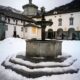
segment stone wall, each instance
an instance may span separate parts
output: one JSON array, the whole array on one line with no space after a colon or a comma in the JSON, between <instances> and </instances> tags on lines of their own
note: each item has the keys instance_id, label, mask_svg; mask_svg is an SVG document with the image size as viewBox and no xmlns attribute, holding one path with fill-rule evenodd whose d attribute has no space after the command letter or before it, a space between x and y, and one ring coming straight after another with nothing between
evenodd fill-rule
<instances>
[{"instance_id":1,"label":"stone wall","mask_svg":"<svg viewBox=\"0 0 80 80\"><path fill-rule=\"evenodd\" d=\"M31 56L35 57L33 56L43 57L55 57L59 55L61 55L62 45L62 41L58 41L54 40L53 41L49 40L45 41L41 41L35 40L36 41L32 40L34 41L30 40L26 42L27 47L26 48L26 55Z\"/></svg>"}]
</instances>

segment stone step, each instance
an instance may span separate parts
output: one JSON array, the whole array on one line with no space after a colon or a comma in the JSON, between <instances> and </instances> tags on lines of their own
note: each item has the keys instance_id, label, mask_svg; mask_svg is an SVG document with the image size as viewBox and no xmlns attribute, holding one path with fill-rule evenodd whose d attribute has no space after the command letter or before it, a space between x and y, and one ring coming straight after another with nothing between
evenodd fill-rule
<instances>
[{"instance_id":1,"label":"stone step","mask_svg":"<svg viewBox=\"0 0 80 80\"><path fill-rule=\"evenodd\" d=\"M37 63L33 63L29 61L23 60L22 59L13 57L13 58L10 59L10 63L11 62L15 64L19 64L20 65L25 66L32 69L37 68L51 67L68 67L72 65L73 65L73 63L78 59L69 58L63 62L60 63L60 62L55 63L57 62L45 62Z\"/></svg>"},{"instance_id":2,"label":"stone step","mask_svg":"<svg viewBox=\"0 0 80 80\"><path fill-rule=\"evenodd\" d=\"M44 62L48 62L46 61L50 62L48 61L53 62L63 62L67 59L71 57L71 55L61 55L55 58L51 57L45 57L47 58L41 57L32 57L21 55L17 55L16 58L18 58L28 61L35 63Z\"/></svg>"},{"instance_id":3,"label":"stone step","mask_svg":"<svg viewBox=\"0 0 80 80\"><path fill-rule=\"evenodd\" d=\"M2 65L7 69L7 68L10 69L11 69L17 73L29 78L35 78L43 76L48 76L55 75L58 74L56 75L65 74L71 73L70 74L76 73L80 70L77 68L75 68L71 66L69 67L61 68L57 67L59 68L44 68L32 69L28 68L28 67L17 64L15 64L11 62L7 59L7 60L4 61Z\"/></svg>"}]
</instances>

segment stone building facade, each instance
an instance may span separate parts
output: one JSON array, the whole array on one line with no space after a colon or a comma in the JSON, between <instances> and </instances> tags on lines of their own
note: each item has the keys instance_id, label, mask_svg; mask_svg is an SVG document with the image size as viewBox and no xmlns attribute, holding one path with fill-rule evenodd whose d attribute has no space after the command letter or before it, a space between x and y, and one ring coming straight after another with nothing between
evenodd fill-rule
<instances>
[{"instance_id":1,"label":"stone building facade","mask_svg":"<svg viewBox=\"0 0 80 80\"><path fill-rule=\"evenodd\" d=\"M37 14L38 7L37 6L32 4L31 0L29 0L29 4L23 6L24 12L18 13L18 11L10 7L0 6L0 40L5 39L3 38L14 37L19 37L27 40L28 39L32 39L37 38L35 39L40 39L41 37L40 32L41 34L40 26L35 25L34 22L35 20L32 19L32 16L38 15Z\"/></svg>"},{"instance_id":2,"label":"stone building facade","mask_svg":"<svg viewBox=\"0 0 80 80\"><path fill-rule=\"evenodd\" d=\"M45 16L47 21L50 20L54 23L53 24L52 26L47 26L45 30L46 32L46 39L56 39L63 40L61 39L68 40L80 40L80 6L79 8L80 4L80 0L73 0L73 1L69 3L56 8L49 11L45 13ZM37 21L37 20L41 20L41 17L39 16L35 16L33 19Z\"/></svg>"},{"instance_id":3,"label":"stone building facade","mask_svg":"<svg viewBox=\"0 0 80 80\"><path fill-rule=\"evenodd\" d=\"M53 24L52 26L47 26L46 31L46 36L47 38L58 39L74 39L72 40L76 39L80 39L80 12L70 12L72 13L60 14L55 14L47 16L46 15L46 20L52 20Z\"/></svg>"},{"instance_id":4,"label":"stone building facade","mask_svg":"<svg viewBox=\"0 0 80 80\"><path fill-rule=\"evenodd\" d=\"M41 14L39 10L38 11L38 6L34 5L32 2L32 0L29 0L29 4L24 5L23 7L24 11L20 13L16 12L10 8L7 9L0 6L0 40L8 37L14 37L12 36L16 37L15 36L26 39L26 40L29 39L41 39L41 29L39 25L35 25L35 23L33 22L41 20ZM46 20L52 20L53 24L52 26L47 26L45 30L46 32L46 39L56 39L63 40L61 39L70 40L80 40L80 0L73 0L73 1L67 4L56 8L45 13Z\"/></svg>"},{"instance_id":5,"label":"stone building facade","mask_svg":"<svg viewBox=\"0 0 80 80\"><path fill-rule=\"evenodd\" d=\"M73 0L73 1L65 5L63 5L54 9L47 12L46 15L46 20L52 20L53 24L52 26L47 26L46 31L46 38L57 39L63 39L76 40L80 40L80 0Z\"/></svg>"}]
</instances>

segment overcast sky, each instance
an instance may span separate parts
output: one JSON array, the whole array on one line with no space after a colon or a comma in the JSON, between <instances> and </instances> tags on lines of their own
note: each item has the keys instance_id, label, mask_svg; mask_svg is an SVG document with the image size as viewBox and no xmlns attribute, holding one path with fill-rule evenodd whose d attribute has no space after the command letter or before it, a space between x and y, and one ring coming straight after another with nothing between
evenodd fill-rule
<instances>
[{"instance_id":1,"label":"overcast sky","mask_svg":"<svg viewBox=\"0 0 80 80\"><path fill-rule=\"evenodd\" d=\"M61 5L63 5L72 1L73 0L33 0L32 3L33 3L38 6L39 6L39 10L40 8L40 7L44 6L45 7L47 11L52 9ZM22 7L24 4L28 4L29 0L0 0L0 5L9 6L19 10L23 10Z\"/></svg>"}]
</instances>

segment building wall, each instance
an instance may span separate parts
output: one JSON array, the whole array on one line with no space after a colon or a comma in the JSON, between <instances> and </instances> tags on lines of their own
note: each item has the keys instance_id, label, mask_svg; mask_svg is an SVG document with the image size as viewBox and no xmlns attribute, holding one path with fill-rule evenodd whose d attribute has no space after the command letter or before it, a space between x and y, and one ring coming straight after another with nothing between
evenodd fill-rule
<instances>
[{"instance_id":1,"label":"building wall","mask_svg":"<svg viewBox=\"0 0 80 80\"><path fill-rule=\"evenodd\" d=\"M37 33L37 37L40 41L41 37L41 28L38 28Z\"/></svg>"},{"instance_id":2,"label":"building wall","mask_svg":"<svg viewBox=\"0 0 80 80\"><path fill-rule=\"evenodd\" d=\"M53 22L53 25L51 26L47 26L46 31L49 29L53 29L53 31L57 31L60 27L61 29L62 27L63 31L68 31L69 28L73 28L78 31L80 31L80 12L76 12L72 13L60 14L56 15L46 16L46 20L50 20L50 18ZM73 25L69 25L69 18L72 17L74 18L74 24ZM59 26L58 23L58 19L61 18L62 20L62 26Z\"/></svg>"},{"instance_id":3,"label":"building wall","mask_svg":"<svg viewBox=\"0 0 80 80\"><path fill-rule=\"evenodd\" d=\"M75 37L74 39L80 39L80 12L66 13L65 14L56 14L54 15L54 14L53 15L46 16L46 20L52 20L53 24L52 26L47 26L45 31L47 32L47 36L48 36L48 31L50 29L53 30L53 36L55 32L55 37L56 39L63 39L61 38L62 35L66 37L65 39L72 39L72 35L74 35ZM70 18L73 18L73 25L70 25ZM59 21L57 20L62 19L62 25L61 26L59 26ZM70 35L68 31L71 29L74 29L74 31L71 32ZM58 31L60 29L62 30L62 33L58 33ZM75 32L74 32L75 31Z\"/></svg>"},{"instance_id":4,"label":"building wall","mask_svg":"<svg viewBox=\"0 0 80 80\"><path fill-rule=\"evenodd\" d=\"M48 32L49 29L52 29L54 33L55 31L57 34L57 32L60 27L64 32L66 32L67 33L70 28L74 28L75 30L75 31L79 32L78 35L80 38L80 12L75 12L73 13L68 13L64 14L52 15L46 16L46 20L52 20L53 21L53 25L51 26L47 26L45 31ZM15 31L15 27L16 27L16 31L17 35L21 38L28 39L37 38L35 39L40 39L41 37L41 29L36 27L30 26L26 27L26 29L25 29L24 25L23 27L24 21L19 20L15 19L15 22L12 18L7 18L6 21L6 22L5 26L6 24L5 28L5 35L6 39L8 37L13 37L14 31ZM72 17L74 18L73 25L69 25L69 18ZM62 26L59 26L58 23L59 23L58 20L60 17L62 20ZM36 21L40 20L40 17L39 19L35 19ZM7 19L10 19L10 23L9 24L9 20ZM29 24L27 22L24 24ZM7 26L8 28L7 30L6 28ZM56 36L58 35L56 34L55 34ZM16 22L17 20L17 24ZM27 29L27 31L25 30Z\"/></svg>"},{"instance_id":5,"label":"building wall","mask_svg":"<svg viewBox=\"0 0 80 80\"><path fill-rule=\"evenodd\" d=\"M12 25L6 24L6 27L8 27L8 30L5 31L5 36L6 38L11 37L13 37L14 26Z\"/></svg>"},{"instance_id":6,"label":"building wall","mask_svg":"<svg viewBox=\"0 0 80 80\"><path fill-rule=\"evenodd\" d=\"M52 30L53 30L52 36L53 34L54 38L59 39L60 39L62 38L58 38L62 35L65 35L66 38L64 39L68 39L68 38L70 35L68 33L69 29L71 29L71 28L75 30L74 34L78 37L78 38L75 38L78 39L79 37L80 40L80 12L74 12L72 13L57 14L53 15L55 14L51 15L49 15L45 17L47 21L50 20L52 20L53 24L54 25L48 26L47 26L45 30L46 32L46 39L48 35L48 30ZM70 18L73 18L73 25L70 25ZM62 24L63 25L59 26L59 21L57 20L62 19ZM61 34L59 33L60 34L57 33L60 28L63 32ZM42 20L40 18L36 18L36 20L34 17L34 20L38 21ZM51 34L52 31L49 33ZM72 33L74 32L72 32L71 35L73 35Z\"/></svg>"},{"instance_id":7,"label":"building wall","mask_svg":"<svg viewBox=\"0 0 80 80\"><path fill-rule=\"evenodd\" d=\"M22 24L21 20L17 20L17 25L16 22L16 18L14 22L12 18L8 18L10 19L10 23L9 23L7 18L6 23L5 25L7 26L4 26L8 28L9 29L5 30L5 35L6 39L8 37L13 37L14 31L16 31L17 35L22 38L23 38L23 30L22 32L23 22ZM7 28L5 28L5 29L6 29Z\"/></svg>"},{"instance_id":8,"label":"building wall","mask_svg":"<svg viewBox=\"0 0 80 80\"><path fill-rule=\"evenodd\" d=\"M5 16L1 17L4 18L4 20L6 22L4 27L4 32L5 32L5 38L8 38L8 37L13 37L14 34L14 31L16 31L16 36L20 37L20 38L23 38L27 40L27 39L33 39L33 38L40 39L42 37L40 36L41 34L40 33L41 31L40 31L40 28L34 27L34 26L27 26L27 27L24 27L23 24L27 25L27 24L30 24L27 22L24 23L24 21L21 21L21 20L16 19L14 20L14 18L9 18L9 17L6 17L6 20L5 20ZM3 26L0 25L0 27L3 27ZM1 24L3 24L2 22ZM2 36L2 34L1 35ZM2 30L1 30L2 31ZM1 32L2 33L2 32Z\"/></svg>"},{"instance_id":9,"label":"building wall","mask_svg":"<svg viewBox=\"0 0 80 80\"><path fill-rule=\"evenodd\" d=\"M41 39L41 29L36 27L30 26L28 27L25 27L25 30L27 28L27 31L24 30L24 38L27 39Z\"/></svg>"},{"instance_id":10,"label":"building wall","mask_svg":"<svg viewBox=\"0 0 80 80\"><path fill-rule=\"evenodd\" d=\"M25 27L24 29L24 39L31 39L32 37L31 31L31 27ZM27 29L27 33L25 30L25 29Z\"/></svg>"}]
</instances>

